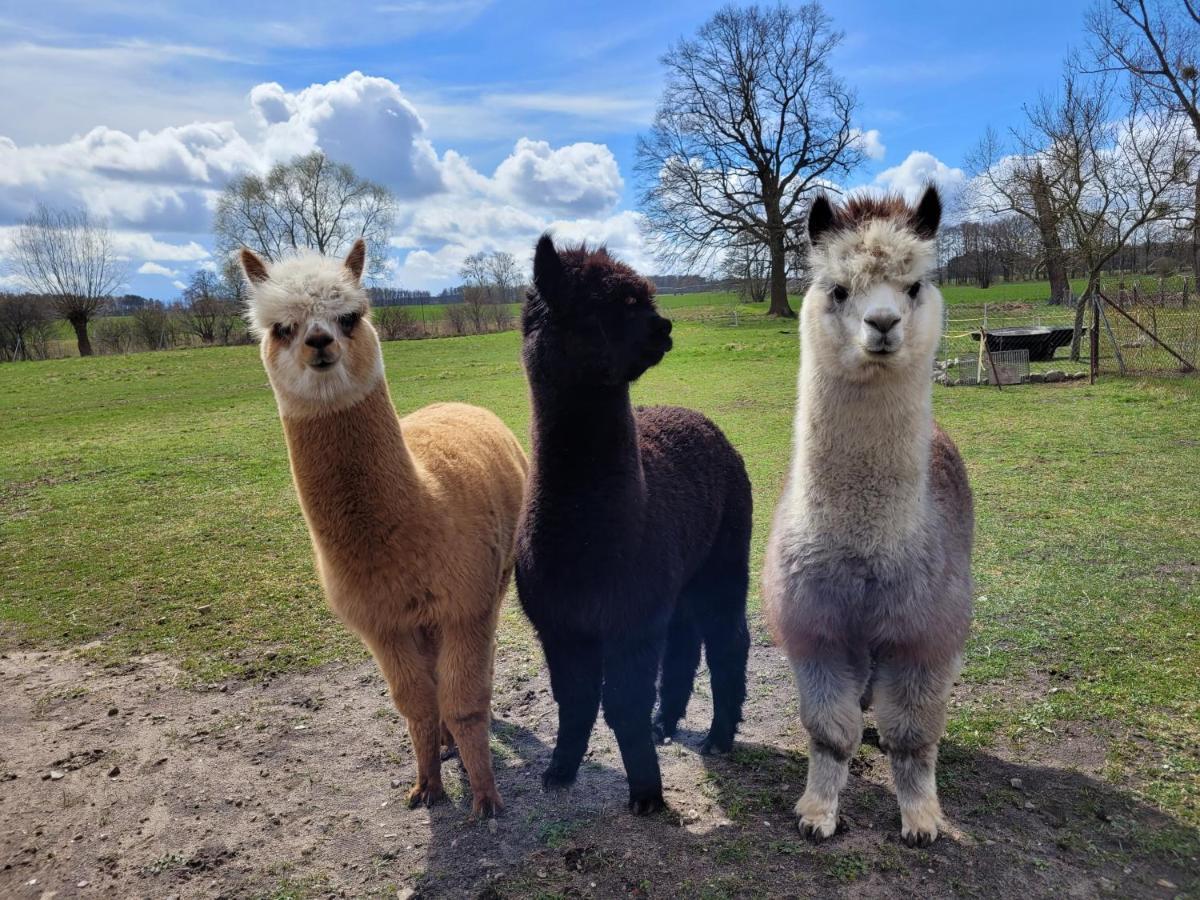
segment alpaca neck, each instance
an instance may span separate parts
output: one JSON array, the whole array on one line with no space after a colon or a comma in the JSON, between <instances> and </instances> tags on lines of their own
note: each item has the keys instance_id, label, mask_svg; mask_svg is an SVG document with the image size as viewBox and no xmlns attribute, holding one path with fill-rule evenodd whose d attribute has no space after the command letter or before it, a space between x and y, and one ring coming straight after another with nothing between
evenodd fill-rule
<instances>
[{"instance_id":1,"label":"alpaca neck","mask_svg":"<svg viewBox=\"0 0 1200 900\"><path fill-rule=\"evenodd\" d=\"M397 513L419 516L425 493L420 472L406 445L385 381L381 379L358 403L323 414L298 418L281 415L297 491L314 539L323 549L336 550L340 545L367 551L376 539L385 540L395 533Z\"/></svg>"},{"instance_id":2,"label":"alpaca neck","mask_svg":"<svg viewBox=\"0 0 1200 900\"><path fill-rule=\"evenodd\" d=\"M931 383L927 372L893 371L866 383L849 381L821 368L813 352L803 355L795 429L796 448L791 482L795 487L795 513L822 541L866 557L901 554L926 523L929 506L929 466L933 428Z\"/></svg>"},{"instance_id":3,"label":"alpaca neck","mask_svg":"<svg viewBox=\"0 0 1200 900\"><path fill-rule=\"evenodd\" d=\"M644 478L628 385L608 386L591 385L563 387L557 384L538 384L532 391L533 428L533 459L538 478L535 488L552 501L562 490L582 486L602 489L606 498L626 506L643 504L645 492Z\"/></svg>"}]
</instances>

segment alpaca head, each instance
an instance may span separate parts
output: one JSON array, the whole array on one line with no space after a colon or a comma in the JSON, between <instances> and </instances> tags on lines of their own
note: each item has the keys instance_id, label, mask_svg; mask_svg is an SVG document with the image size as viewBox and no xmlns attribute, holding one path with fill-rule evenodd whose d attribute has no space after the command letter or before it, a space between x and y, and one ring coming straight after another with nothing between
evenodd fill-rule
<instances>
[{"instance_id":1,"label":"alpaca head","mask_svg":"<svg viewBox=\"0 0 1200 900\"><path fill-rule=\"evenodd\" d=\"M365 260L365 244L359 239L343 262L307 252L269 265L249 249L243 248L239 258L250 288L247 314L252 333L260 339L261 355L283 415L306 417L349 407L364 398L384 377L378 338L367 317L369 309L367 296L360 283Z\"/></svg>"},{"instance_id":2,"label":"alpaca head","mask_svg":"<svg viewBox=\"0 0 1200 900\"><path fill-rule=\"evenodd\" d=\"M564 384L623 385L635 380L662 359L671 348L671 322L657 313L651 285L630 267L612 258L604 248L589 251L585 245L558 251L549 235L543 235L536 246L533 275L534 287L529 293L522 316L525 364L531 376L550 378Z\"/></svg>"},{"instance_id":3,"label":"alpaca head","mask_svg":"<svg viewBox=\"0 0 1200 900\"><path fill-rule=\"evenodd\" d=\"M941 216L941 204L936 188L929 186L916 207L895 196L857 196L837 207L823 196L817 198L809 212L808 229L811 242L812 284L804 299L802 313L804 350L819 365L854 381L870 381L900 371L920 371L927 375L941 335L943 298L928 276L935 264L934 240Z\"/></svg>"}]
</instances>

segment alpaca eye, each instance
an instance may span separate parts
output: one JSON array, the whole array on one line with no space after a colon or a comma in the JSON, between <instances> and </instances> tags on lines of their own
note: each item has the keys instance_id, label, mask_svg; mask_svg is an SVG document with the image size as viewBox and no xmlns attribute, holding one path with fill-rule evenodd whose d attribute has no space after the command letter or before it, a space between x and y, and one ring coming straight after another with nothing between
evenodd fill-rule
<instances>
[{"instance_id":1,"label":"alpaca eye","mask_svg":"<svg viewBox=\"0 0 1200 900\"><path fill-rule=\"evenodd\" d=\"M637 304L637 298L633 296L629 296L625 298L625 304L628 306L633 306Z\"/></svg>"},{"instance_id":2,"label":"alpaca eye","mask_svg":"<svg viewBox=\"0 0 1200 900\"><path fill-rule=\"evenodd\" d=\"M832 289L832 296L839 302L843 302L848 298L849 294L848 290L844 286L836 285Z\"/></svg>"},{"instance_id":3,"label":"alpaca eye","mask_svg":"<svg viewBox=\"0 0 1200 900\"><path fill-rule=\"evenodd\" d=\"M272 332L275 338L279 340L288 340L293 336L295 329L294 325L279 323L275 323L272 327Z\"/></svg>"},{"instance_id":4,"label":"alpaca eye","mask_svg":"<svg viewBox=\"0 0 1200 900\"><path fill-rule=\"evenodd\" d=\"M910 299L915 299L920 291L921 287L921 282L913 282L913 284L907 288L906 293Z\"/></svg>"},{"instance_id":5,"label":"alpaca eye","mask_svg":"<svg viewBox=\"0 0 1200 900\"><path fill-rule=\"evenodd\" d=\"M359 322L361 314L357 312L350 312L339 317L339 324L344 333L349 334Z\"/></svg>"}]
</instances>

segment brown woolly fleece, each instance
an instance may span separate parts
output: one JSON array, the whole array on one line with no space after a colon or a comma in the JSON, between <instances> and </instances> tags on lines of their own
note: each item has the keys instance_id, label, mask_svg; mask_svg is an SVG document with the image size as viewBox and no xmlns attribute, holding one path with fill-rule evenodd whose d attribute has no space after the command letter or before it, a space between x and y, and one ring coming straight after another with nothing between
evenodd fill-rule
<instances>
[{"instance_id":1,"label":"brown woolly fleece","mask_svg":"<svg viewBox=\"0 0 1200 900\"><path fill-rule=\"evenodd\" d=\"M323 306L303 297L283 307L272 297L271 313L290 308L301 313L289 321L263 323L263 357L277 395L296 488L312 539L318 571L331 607L370 649L387 681L396 707L407 720L416 756L418 780L408 797L411 806L441 797L440 744L456 742L469 777L475 815L492 813L502 806L494 781L489 745L494 638L499 608L512 574L514 538L528 469L526 457L510 430L489 410L457 403L431 405L399 419L384 381L378 339L368 320L356 320L346 309L365 311L365 297L356 282L362 259L335 292L327 292ZM343 407L334 397L324 412L312 398L326 395L309 384L302 403L276 381L289 371L277 357L297 352L312 365L312 334L333 337L333 347L316 342L316 357L336 358L349 385L339 394L357 399ZM307 271L298 284L310 292L320 280ZM244 263L253 287L262 288L263 276ZM286 262L262 270L269 281ZM321 307L328 315L315 316L313 307Z\"/></svg>"}]
</instances>

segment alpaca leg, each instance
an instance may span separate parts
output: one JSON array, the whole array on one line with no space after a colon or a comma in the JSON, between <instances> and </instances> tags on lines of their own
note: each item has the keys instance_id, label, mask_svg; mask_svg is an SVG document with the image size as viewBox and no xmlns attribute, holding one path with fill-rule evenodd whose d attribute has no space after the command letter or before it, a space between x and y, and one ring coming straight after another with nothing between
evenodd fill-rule
<instances>
[{"instance_id":1,"label":"alpaca leg","mask_svg":"<svg viewBox=\"0 0 1200 900\"><path fill-rule=\"evenodd\" d=\"M655 682L663 646L663 637L660 633L649 638L641 637L605 644L604 663L603 702L605 719L616 735L629 785L629 809L639 816L652 813L664 807L661 777L652 731L651 718L655 696Z\"/></svg>"},{"instance_id":2,"label":"alpaca leg","mask_svg":"<svg viewBox=\"0 0 1200 900\"><path fill-rule=\"evenodd\" d=\"M795 807L800 832L815 842L831 837L837 830L839 794L848 779L848 762L857 750L862 736L862 713L859 703L866 681L866 667L857 665L844 653L827 649L793 664L800 695L802 721L809 735L809 766L805 791Z\"/></svg>"},{"instance_id":3,"label":"alpaca leg","mask_svg":"<svg viewBox=\"0 0 1200 900\"><path fill-rule=\"evenodd\" d=\"M440 720L435 679L436 661L433 644L424 633L395 633L373 648L390 690L395 707L405 717L413 744L417 773L417 782L407 795L410 808L422 804L431 805L443 796L440 751Z\"/></svg>"},{"instance_id":4,"label":"alpaca leg","mask_svg":"<svg viewBox=\"0 0 1200 900\"><path fill-rule=\"evenodd\" d=\"M565 788L573 784L599 710L603 675L601 645L596 639L571 636L556 636L552 638L543 637L543 645L550 676L553 695L558 708L558 734L550 765L543 774L543 786L547 789Z\"/></svg>"},{"instance_id":5,"label":"alpaca leg","mask_svg":"<svg viewBox=\"0 0 1200 900\"><path fill-rule=\"evenodd\" d=\"M692 614L680 603L669 625L659 687L660 703L653 724L655 741L660 742L675 735L679 720L683 718L693 689L696 671L700 660L701 634Z\"/></svg>"},{"instance_id":6,"label":"alpaca leg","mask_svg":"<svg viewBox=\"0 0 1200 900\"><path fill-rule=\"evenodd\" d=\"M958 670L958 659L946 665L935 666L892 658L880 661L875 688L875 706L880 732L881 747L888 753L901 813L901 837L910 846L925 846L935 841L945 825L937 794L936 781L936 764L938 743L944 731L949 694Z\"/></svg>"},{"instance_id":7,"label":"alpaca leg","mask_svg":"<svg viewBox=\"0 0 1200 900\"><path fill-rule=\"evenodd\" d=\"M711 610L703 619L705 654L710 673L714 712L710 730L701 748L701 754L726 753L732 750L737 727L741 719L746 690L746 671L750 641L745 611L745 588L743 584L739 595L736 589L725 599L726 607Z\"/></svg>"},{"instance_id":8,"label":"alpaca leg","mask_svg":"<svg viewBox=\"0 0 1200 900\"><path fill-rule=\"evenodd\" d=\"M493 674L495 617L494 613L486 619L469 626L448 628L443 631L438 663L438 703L444 722L457 744L461 760L467 772L472 792L472 814L478 817L494 815L502 809L502 802L496 788L489 742L491 718L490 708Z\"/></svg>"}]
</instances>

